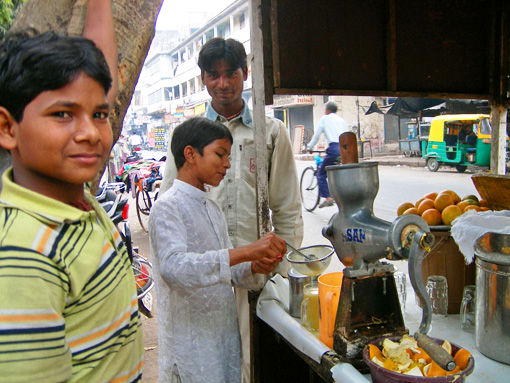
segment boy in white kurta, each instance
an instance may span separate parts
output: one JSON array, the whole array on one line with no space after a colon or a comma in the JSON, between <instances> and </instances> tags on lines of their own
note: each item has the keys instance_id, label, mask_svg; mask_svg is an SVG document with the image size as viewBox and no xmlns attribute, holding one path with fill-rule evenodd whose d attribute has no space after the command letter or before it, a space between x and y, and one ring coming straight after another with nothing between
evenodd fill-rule
<instances>
[{"instance_id":1,"label":"boy in white kurta","mask_svg":"<svg viewBox=\"0 0 510 383\"><path fill-rule=\"evenodd\" d=\"M194 118L182 124L174 131L171 147L179 173L171 188L159 197L152 209L149 224L149 231L156 278L158 327L159 331L159 381L191 383L210 382L241 382L241 352L236 307L232 286L254 289L261 288L264 279L261 274L267 274L277 266L286 250L285 242L275 234L270 233L252 244L233 249L228 236L226 222L218 205L207 196L207 185L218 186L230 166L229 159L232 137L224 125L202 118Z\"/></svg>"}]
</instances>

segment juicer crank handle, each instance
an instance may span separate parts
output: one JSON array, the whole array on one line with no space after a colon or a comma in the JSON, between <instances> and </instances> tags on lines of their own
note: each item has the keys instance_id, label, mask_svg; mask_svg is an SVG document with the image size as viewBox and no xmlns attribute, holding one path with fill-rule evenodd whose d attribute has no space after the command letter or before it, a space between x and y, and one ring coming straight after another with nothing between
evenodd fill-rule
<instances>
[{"instance_id":1,"label":"juicer crank handle","mask_svg":"<svg viewBox=\"0 0 510 383\"><path fill-rule=\"evenodd\" d=\"M344 164L358 163L358 155L357 140L356 135L352 132L344 132L339 137L339 143L340 151L341 163Z\"/></svg>"},{"instance_id":2,"label":"juicer crank handle","mask_svg":"<svg viewBox=\"0 0 510 383\"><path fill-rule=\"evenodd\" d=\"M414 233L410 249L408 264L408 270L411 283L416 294L422 303L422 319L419 327L418 332L422 334L427 334L429 330L432 317L432 311L431 302L426 290L422 275L422 263L425 256L426 250L423 243L428 241L426 236L430 236L431 235L419 230Z\"/></svg>"},{"instance_id":3,"label":"juicer crank handle","mask_svg":"<svg viewBox=\"0 0 510 383\"><path fill-rule=\"evenodd\" d=\"M442 347L429 337L427 335L417 332L414 336L417 341L418 346L422 348L431 358L438 366L447 371L451 371L455 369L456 364L452 356Z\"/></svg>"}]
</instances>

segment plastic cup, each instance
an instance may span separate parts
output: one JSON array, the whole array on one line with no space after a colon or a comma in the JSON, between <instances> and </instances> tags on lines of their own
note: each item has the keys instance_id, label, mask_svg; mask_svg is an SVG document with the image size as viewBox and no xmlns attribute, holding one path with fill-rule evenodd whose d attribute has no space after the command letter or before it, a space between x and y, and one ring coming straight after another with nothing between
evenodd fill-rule
<instances>
[{"instance_id":1,"label":"plastic cup","mask_svg":"<svg viewBox=\"0 0 510 383\"><path fill-rule=\"evenodd\" d=\"M331 348L333 347L333 337L338 306L343 276L343 272L334 272L321 275L318 279L319 301L319 339L327 346Z\"/></svg>"}]
</instances>

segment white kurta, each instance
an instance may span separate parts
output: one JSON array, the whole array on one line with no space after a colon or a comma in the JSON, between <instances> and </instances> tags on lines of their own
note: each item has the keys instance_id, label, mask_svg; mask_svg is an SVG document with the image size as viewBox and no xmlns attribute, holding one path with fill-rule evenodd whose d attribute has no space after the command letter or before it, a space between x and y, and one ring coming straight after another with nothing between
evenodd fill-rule
<instances>
[{"instance_id":1,"label":"white kurta","mask_svg":"<svg viewBox=\"0 0 510 383\"><path fill-rule=\"evenodd\" d=\"M182 383L241 382L241 351L236 306L232 285L252 289L261 288L264 281L263 275L252 275L250 262L230 267L228 249L232 247L228 236L226 222L218 205L207 197L207 193L176 179L171 188L160 196L151 210L149 229L151 249L156 285L159 338L159 383L170 382L174 373L179 374Z\"/></svg>"}]
</instances>

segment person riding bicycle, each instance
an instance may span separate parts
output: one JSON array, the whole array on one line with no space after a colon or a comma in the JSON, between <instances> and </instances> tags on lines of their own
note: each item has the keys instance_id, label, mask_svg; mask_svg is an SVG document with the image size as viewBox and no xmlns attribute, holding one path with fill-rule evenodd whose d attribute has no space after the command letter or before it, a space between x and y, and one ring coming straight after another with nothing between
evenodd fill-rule
<instances>
[{"instance_id":1,"label":"person riding bicycle","mask_svg":"<svg viewBox=\"0 0 510 383\"><path fill-rule=\"evenodd\" d=\"M307 146L307 150L311 153L313 148L316 144L322 134L324 134L329 144L326 150L326 155L321 164L317 174L319 190L319 195L325 200L318 206L321 208L334 205L334 201L330 195L327 182L326 166L333 165L336 161L340 154L339 147L339 136L343 133L350 131L344 119L336 114L338 108L336 103L330 100L325 107L325 115L320 119L318 127Z\"/></svg>"}]
</instances>

